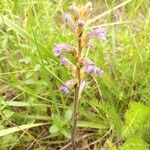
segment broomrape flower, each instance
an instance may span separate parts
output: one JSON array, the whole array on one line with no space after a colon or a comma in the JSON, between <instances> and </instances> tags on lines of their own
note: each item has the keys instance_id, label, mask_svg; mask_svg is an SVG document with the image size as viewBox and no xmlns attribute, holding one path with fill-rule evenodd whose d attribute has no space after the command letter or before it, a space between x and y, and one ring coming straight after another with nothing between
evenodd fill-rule
<instances>
[{"instance_id":1,"label":"broomrape flower","mask_svg":"<svg viewBox=\"0 0 150 150\"><path fill-rule=\"evenodd\" d=\"M60 63L62 63L60 64L65 66L69 69L73 69L76 68L75 65L70 62L67 58L63 57L62 56Z\"/></svg>"},{"instance_id":2,"label":"broomrape flower","mask_svg":"<svg viewBox=\"0 0 150 150\"><path fill-rule=\"evenodd\" d=\"M88 37L91 39L97 37L102 40L105 41L106 41L106 32L107 32L105 28L100 28L96 29L89 33Z\"/></svg>"},{"instance_id":3,"label":"broomrape flower","mask_svg":"<svg viewBox=\"0 0 150 150\"><path fill-rule=\"evenodd\" d=\"M96 67L94 63L89 59L87 58L83 58L82 61L83 65L84 63L85 68L85 72L90 75L94 74L100 76L102 76L103 72L101 68Z\"/></svg>"},{"instance_id":4,"label":"broomrape flower","mask_svg":"<svg viewBox=\"0 0 150 150\"><path fill-rule=\"evenodd\" d=\"M69 45L64 43L59 43L61 44L55 44L54 47L54 54L57 58L62 52L72 52L74 48L73 47Z\"/></svg>"},{"instance_id":5,"label":"broomrape flower","mask_svg":"<svg viewBox=\"0 0 150 150\"><path fill-rule=\"evenodd\" d=\"M60 89L64 94L68 94L71 88L74 87L77 82L75 79L71 79L73 80L69 80L60 87Z\"/></svg>"}]
</instances>

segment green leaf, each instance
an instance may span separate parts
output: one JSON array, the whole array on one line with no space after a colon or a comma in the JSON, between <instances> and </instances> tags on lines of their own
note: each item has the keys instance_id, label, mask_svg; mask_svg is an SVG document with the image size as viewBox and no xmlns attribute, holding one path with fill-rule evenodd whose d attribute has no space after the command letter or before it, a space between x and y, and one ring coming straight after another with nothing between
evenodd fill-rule
<instances>
[{"instance_id":1,"label":"green leaf","mask_svg":"<svg viewBox=\"0 0 150 150\"><path fill-rule=\"evenodd\" d=\"M137 134L141 135L143 132L144 127L147 123L148 122L150 121L150 111L149 107L144 105L141 103L134 102L132 103L131 103L128 110L126 111L125 116L125 124L122 131L122 135L123 137L127 137L131 136L135 134Z\"/></svg>"},{"instance_id":2,"label":"green leaf","mask_svg":"<svg viewBox=\"0 0 150 150\"><path fill-rule=\"evenodd\" d=\"M65 111L65 116L64 117L66 121L70 121L72 117L72 111L73 110L69 109Z\"/></svg>"},{"instance_id":3,"label":"green leaf","mask_svg":"<svg viewBox=\"0 0 150 150\"><path fill-rule=\"evenodd\" d=\"M90 128L101 129L106 129L107 128L102 122L101 124L97 122L93 122L83 121L78 121L77 124L78 127L86 128Z\"/></svg>"},{"instance_id":4,"label":"green leaf","mask_svg":"<svg viewBox=\"0 0 150 150\"><path fill-rule=\"evenodd\" d=\"M10 118L11 118L14 113L14 112L8 109L4 109L2 112L2 116L4 121L6 118L6 120Z\"/></svg>"},{"instance_id":5,"label":"green leaf","mask_svg":"<svg viewBox=\"0 0 150 150\"><path fill-rule=\"evenodd\" d=\"M59 130L59 128L55 125L53 125L49 128L49 132L53 134L57 133Z\"/></svg>"},{"instance_id":6,"label":"green leaf","mask_svg":"<svg viewBox=\"0 0 150 150\"><path fill-rule=\"evenodd\" d=\"M111 127L112 125L114 129L115 127L115 130L119 136L121 133L121 121L119 115L116 110L116 108L112 105L108 104L110 103L102 102L97 102L97 100L94 100L90 103L95 106L100 110L104 112L106 115L107 113L108 119L108 121Z\"/></svg>"},{"instance_id":7,"label":"green leaf","mask_svg":"<svg viewBox=\"0 0 150 150\"><path fill-rule=\"evenodd\" d=\"M70 139L71 137L69 130L67 131L68 130L63 128L59 131L67 138Z\"/></svg>"},{"instance_id":8,"label":"green leaf","mask_svg":"<svg viewBox=\"0 0 150 150\"><path fill-rule=\"evenodd\" d=\"M19 101L1 101L1 103L0 101L1 105L11 106L16 107L51 107L51 105L49 105L42 103L44 104L40 103L34 103Z\"/></svg>"},{"instance_id":9,"label":"green leaf","mask_svg":"<svg viewBox=\"0 0 150 150\"><path fill-rule=\"evenodd\" d=\"M141 138L136 136L134 137L133 137L127 140L118 150L149 150L148 147L147 148L145 141Z\"/></svg>"}]
</instances>

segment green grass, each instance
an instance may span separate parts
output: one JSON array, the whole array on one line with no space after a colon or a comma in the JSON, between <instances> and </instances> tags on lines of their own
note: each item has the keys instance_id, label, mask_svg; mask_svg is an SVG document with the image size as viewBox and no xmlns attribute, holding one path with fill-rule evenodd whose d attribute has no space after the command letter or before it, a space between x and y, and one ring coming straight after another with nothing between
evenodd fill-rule
<instances>
[{"instance_id":1,"label":"green grass","mask_svg":"<svg viewBox=\"0 0 150 150\"><path fill-rule=\"evenodd\" d=\"M63 23L62 13L68 11L73 0L1 0L0 3L0 94L0 110L1 115L0 126L0 137L1 139L0 150L32 150L60 149L68 145L67 149L70 149L70 131L73 96L73 92L68 95L63 95L59 90L59 86L64 82L71 78L70 73L65 69L59 65L59 60L53 56L53 47L55 43L60 43L64 42L74 44L73 36ZM149 146L150 138L150 112L148 111L150 107L150 71L149 67L150 63L150 0L129 0L124 3L124 1L99 0L95 0L93 17L89 22L89 27L101 25L107 27L107 42L104 43L98 40L94 40L94 48L89 51L88 55L97 65L103 67L104 73L103 78L92 78L84 91L80 100L78 129L80 145L84 150L91 144L91 149L98 150L100 149L105 150L136 150L147 150ZM76 3L80 4L79 0ZM83 3L88 2L83 0ZM136 134L137 133L136 137L132 136Z\"/></svg>"}]
</instances>

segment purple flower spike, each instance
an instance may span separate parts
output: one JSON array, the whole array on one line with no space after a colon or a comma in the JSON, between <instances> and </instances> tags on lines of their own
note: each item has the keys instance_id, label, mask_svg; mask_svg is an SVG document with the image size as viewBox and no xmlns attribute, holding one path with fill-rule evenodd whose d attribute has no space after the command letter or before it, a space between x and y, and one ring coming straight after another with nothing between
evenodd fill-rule
<instances>
[{"instance_id":1,"label":"purple flower spike","mask_svg":"<svg viewBox=\"0 0 150 150\"><path fill-rule=\"evenodd\" d=\"M69 45L64 43L59 43L61 44L55 44L54 49L54 54L57 58L62 52L66 51L67 52L71 52L73 48L73 47Z\"/></svg>"},{"instance_id":2,"label":"purple flower spike","mask_svg":"<svg viewBox=\"0 0 150 150\"><path fill-rule=\"evenodd\" d=\"M106 41L106 32L107 32L105 28L99 28L97 29L96 29L90 33L89 34L89 38L91 39L97 37L102 40L105 41Z\"/></svg>"},{"instance_id":3,"label":"purple flower spike","mask_svg":"<svg viewBox=\"0 0 150 150\"><path fill-rule=\"evenodd\" d=\"M95 67L95 74L99 76L102 76L103 72L103 70L101 68Z\"/></svg>"},{"instance_id":4,"label":"purple flower spike","mask_svg":"<svg viewBox=\"0 0 150 150\"><path fill-rule=\"evenodd\" d=\"M71 79L73 80L69 80L60 87L60 89L64 94L68 94L70 89L74 86L75 86L76 82L77 83L75 79Z\"/></svg>"},{"instance_id":5,"label":"purple flower spike","mask_svg":"<svg viewBox=\"0 0 150 150\"><path fill-rule=\"evenodd\" d=\"M75 29L75 25L70 15L68 14L64 14L64 19L66 23L68 26L69 27L74 31Z\"/></svg>"},{"instance_id":6,"label":"purple flower spike","mask_svg":"<svg viewBox=\"0 0 150 150\"><path fill-rule=\"evenodd\" d=\"M67 58L63 57L61 59L61 64L67 66L68 68L72 68L75 67Z\"/></svg>"}]
</instances>

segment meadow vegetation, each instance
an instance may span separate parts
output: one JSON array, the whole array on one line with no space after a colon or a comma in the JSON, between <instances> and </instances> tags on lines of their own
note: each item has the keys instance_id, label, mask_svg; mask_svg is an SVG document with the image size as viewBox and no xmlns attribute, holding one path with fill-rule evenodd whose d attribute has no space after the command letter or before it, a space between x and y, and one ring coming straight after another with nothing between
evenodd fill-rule
<instances>
[{"instance_id":1,"label":"meadow vegetation","mask_svg":"<svg viewBox=\"0 0 150 150\"><path fill-rule=\"evenodd\" d=\"M70 137L73 97L73 91L66 95L62 94L59 89L60 85L68 80L70 75L66 68L61 66L58 59L53 55L54 43L68 43L74 45L74 38L71 32L63 23L62 14L69 11L69 7L73 2L80 4L81 0L1 0L0 3L0 96L0 150L71 150ZM79 103L78 128L78 133L77 138L79 150L93 149L94 150L148 150L150 147L150 7L150 0L93 0L94 6L93 21L89 26L99 26L107 28L107 41L105 42L95 39L93 46L88 56L97 66L101 66L104 72L103 77L91 77L88 84L85 88ZM84 4L89 1L82 0Z\"/></svg>"}]
</instances>

